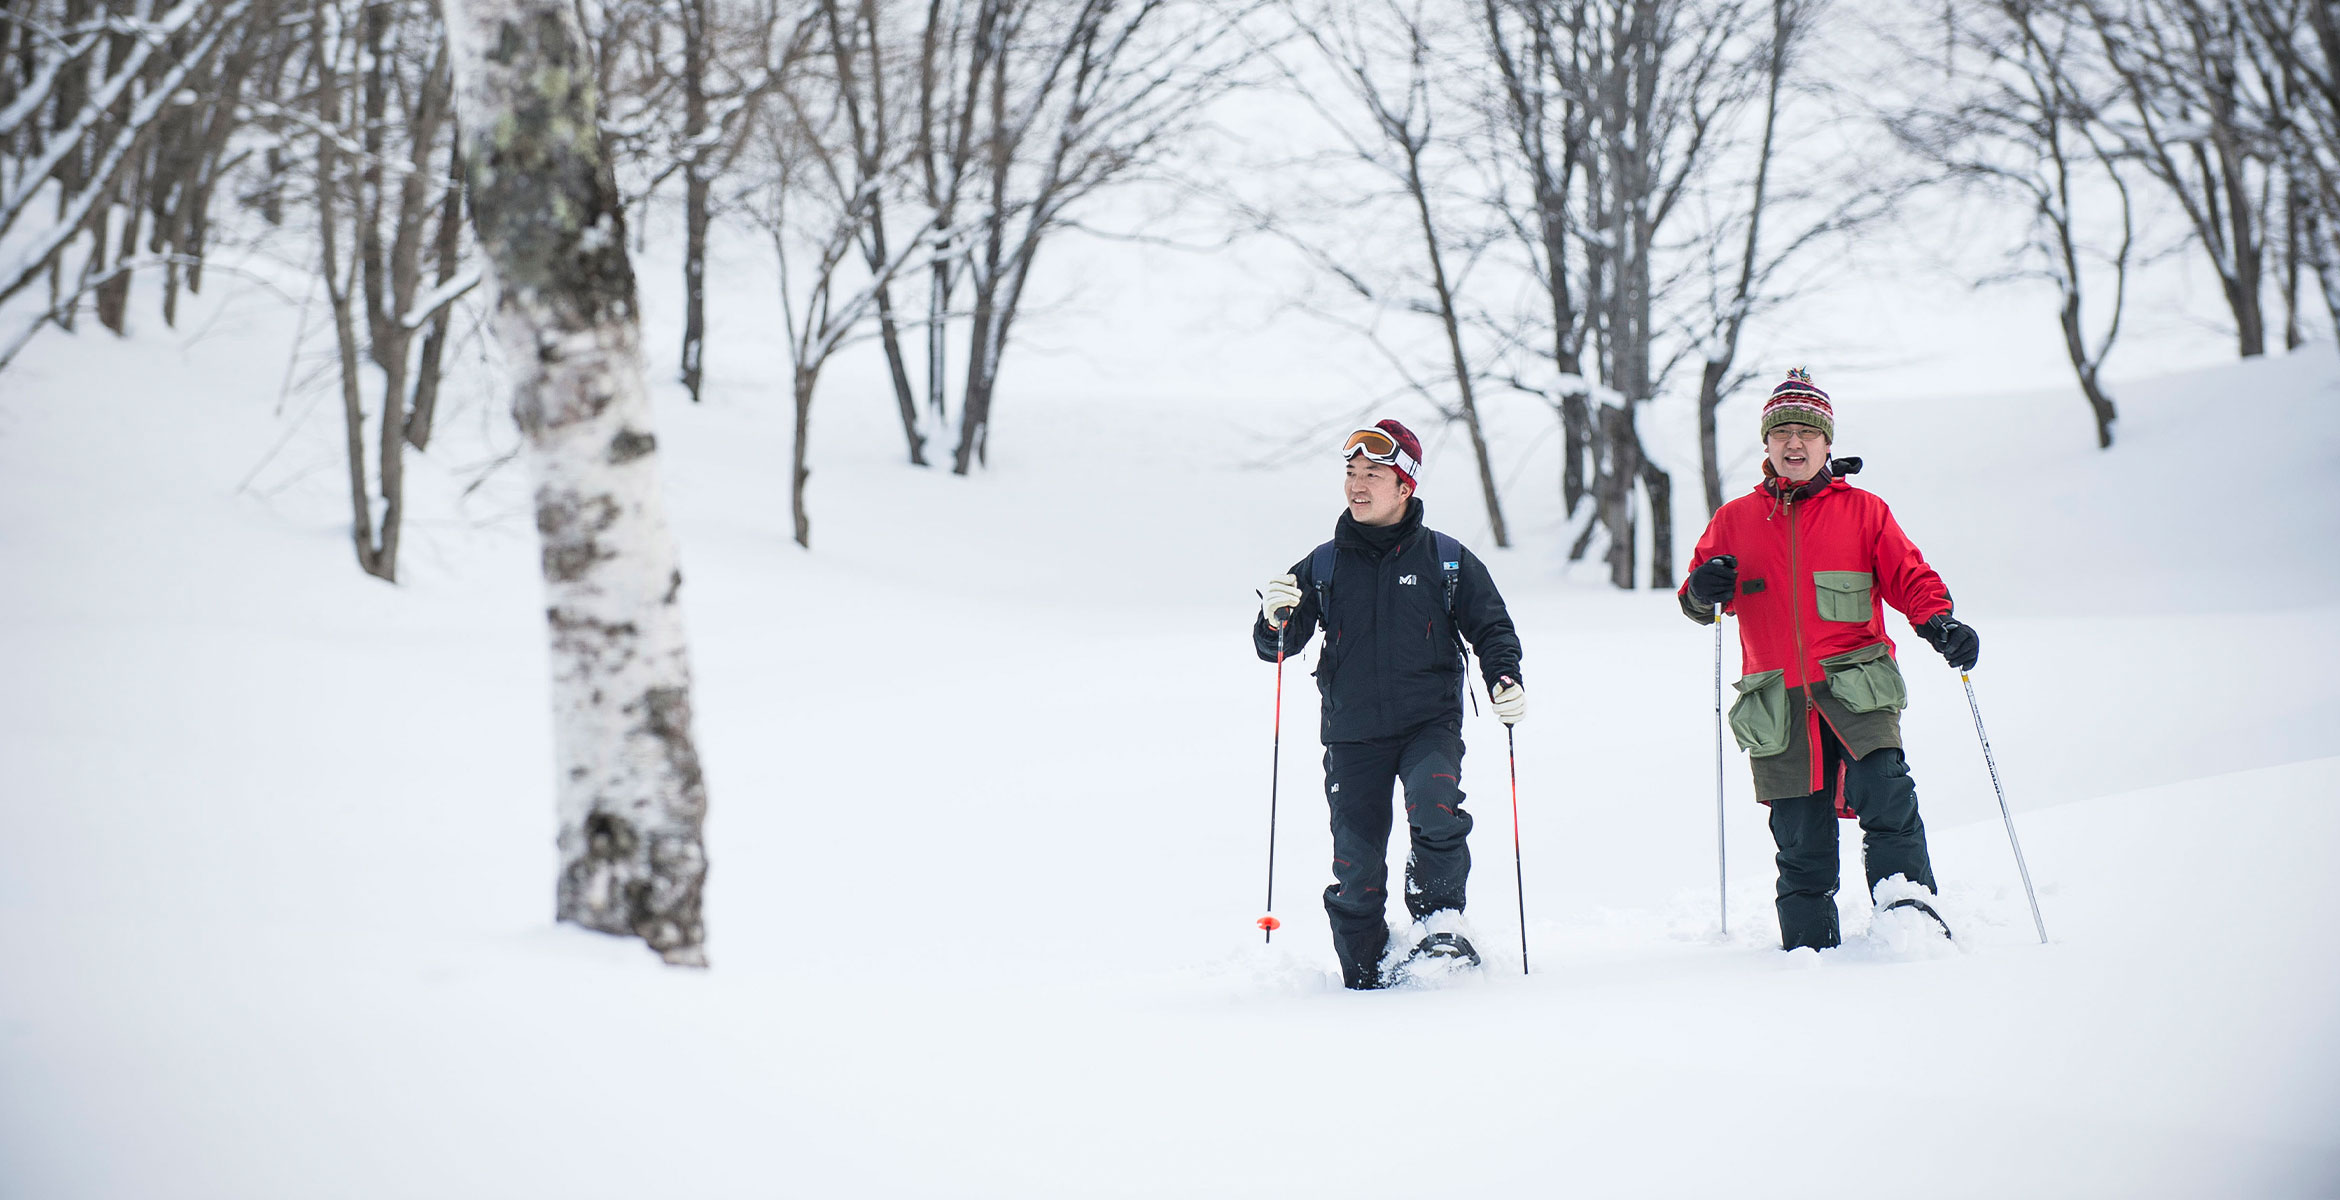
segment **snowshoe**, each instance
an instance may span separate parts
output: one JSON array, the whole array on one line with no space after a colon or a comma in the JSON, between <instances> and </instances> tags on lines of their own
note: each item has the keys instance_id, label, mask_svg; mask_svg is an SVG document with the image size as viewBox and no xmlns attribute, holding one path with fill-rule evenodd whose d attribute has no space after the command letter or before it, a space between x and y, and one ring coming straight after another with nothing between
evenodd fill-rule
<instances>
[{"instance_id":1,"label":"snowshoe","mask_svg":"<svg viewBox=\"0 0 2340 1200\"><path fill-rule=\"evenodd\" d=\"M1460 934L1451 932L1437 932L1429 935L1417 944L1411 956L1410 960L1435 959L1466 960L1469 967L1481 966L1481 958L1469 941Z\"/></svg>"},{"instance_id":2,"label":"snowshoe","mask_svg":"<svg viewBox=\"0 0 2340 1200\"><path fill-rule=\"evenodd\" d=\"M1481 965L1480 956L1465 936L1453 932L1436 932L1426 936L1402 959L1391 966L1386 973L1390 986L1437 987L1446 982L1475 972Z\"/></svg>"},{"instance_id":3,"label":"snowshoe","mask_svg":"<svg viewBox=\"0 0 2340 1200\"><path fill-rule=\"evenodd\" d=\"M1886 913L1901 909L1912 909L1931 919L1940 929L1942 937L1947 940L1954 940L1954 935L1945 921L1935 909L1924 901L1914 897L1903 897L1886 904L1879 912Z\"/></svg>"}]
</instances>

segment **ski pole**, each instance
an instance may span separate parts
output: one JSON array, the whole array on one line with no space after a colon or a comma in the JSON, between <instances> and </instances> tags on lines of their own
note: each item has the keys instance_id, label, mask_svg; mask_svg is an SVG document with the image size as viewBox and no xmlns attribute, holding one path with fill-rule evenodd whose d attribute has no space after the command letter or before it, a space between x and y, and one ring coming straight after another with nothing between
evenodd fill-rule
<instances>
[{"instance_id":1,"label":"ski pole","mask_svg":"<svg viewBox=\"0 0 2340 1200\"><path fill-rule=\"evenodd\" d=\"M1271 816L1267 871L1266 913L1256 922L1263 931L1263 944L1272 943L1272 934L1281 924L1273 915L1273 877L1277 815L1277 801L1280 782L1280 732L1281 688L1285 655L1285 637L1288 620L1277 629L1277 647L1274 731L1271 772Z\"/></svg>"},{"instance_id":2,"label":"ski pole","mask_svg":"<svg viewBox=\"0 0 2340 1200\"><path fill-rule=\"evenodd\" d=\"M1727 866L1725 822L1724 783L1724 712L1722 698L1723 635L1721 609L1718 605L1715 615L1715 656L1714 689L1718 873L1718 900L1722 936L1728 937Z\"/></svg>"},{"instance_id":3,"label":"ski pole","mask_svg":"<svg viewBox=\"0 0 2340 1200\"><path fill-rule=\"evenodd\" d=\"M1510 766L1515 852L1515 893L1518 897L1522 951L1522 975L1529 974L1528 950L1524 903L1524 883L1521 863L1516 762L1516 744L1514 727L1507 724L1506 729Z\"/></svg>"},{"instance_id":4,"label":"ski pole","mask_svg":"<svg viewBox=\"0 0 2340 1200\"><path fill-rule=\"evenodd\" d=\"M2041 944L2046 944L2048 940L2034 890L2016 833L1982 720L1970 677L1962 670L1961 677L1990 775L2033 916Z\"/></svg>"}]
</instances>

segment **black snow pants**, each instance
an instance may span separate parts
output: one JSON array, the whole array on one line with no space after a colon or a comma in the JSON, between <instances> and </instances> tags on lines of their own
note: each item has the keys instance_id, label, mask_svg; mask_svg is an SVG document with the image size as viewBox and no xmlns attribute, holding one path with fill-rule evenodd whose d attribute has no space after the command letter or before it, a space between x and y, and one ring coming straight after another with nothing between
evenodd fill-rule
<instances>
[{"instance_id":1,"label":"black snow pants","mask_svg":"<svg viewBox=\"0 0 2340 1200\"><path fill-rule=\"evenodd\" d=\"M1459 777L1463 747L1458 720L1436 720L1394 737L1327 744L1324 758L1336 882L1325 889L1324 902L1347 987L1379 987L1379 963L1389 943L1386 916L1387 854L1393 819L1393 784L1403 783L1411 850L1406 866L1406 905L1416 920L1442 909L1462 910L1470 861L1466 840L1474 821L1463 809Z\"/></svg>"},{"instance_id":2,"label":"black snow pants","mask_svg":"<svg viewBox=\"0 0 2340 1200\"><path fill-rule=\"evenodd\" d=\"M1777 848L1778 883L1776 904L1783 949L1835 947L1841 942L1836 897L1841 873L1835 789L1827 788L1808 796L1770 801L1769 823ZM1864 868L1871 896L1880 881L1898 874L1931 890L1935 887L1915 786L1900 748L1880 748L1856 761L1823 725L1824 765L1832 772L1841 765L1844 800L1862 828Z\"/></svg>"}]
</instances>

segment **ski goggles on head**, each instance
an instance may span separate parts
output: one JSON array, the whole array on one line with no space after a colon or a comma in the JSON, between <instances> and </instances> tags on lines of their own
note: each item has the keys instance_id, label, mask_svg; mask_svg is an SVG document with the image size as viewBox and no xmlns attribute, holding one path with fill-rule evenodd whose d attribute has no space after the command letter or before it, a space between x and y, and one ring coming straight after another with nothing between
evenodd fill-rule
<instances>
[{"instance_id":1,"label":"ski goggles on head","mask_svg":"<svg viewBox=\"0 0 2340 1200\"><path fill-rule=\"evenodd\" d=\"M1419 461L1408 453L1385 431L1377 427L1368 427L1357 430L1350 435L1342 450L1343 462L1361 454L1372 462L1393 466L1410 478L1419 475Z\"/></svg>"}]
</instances>

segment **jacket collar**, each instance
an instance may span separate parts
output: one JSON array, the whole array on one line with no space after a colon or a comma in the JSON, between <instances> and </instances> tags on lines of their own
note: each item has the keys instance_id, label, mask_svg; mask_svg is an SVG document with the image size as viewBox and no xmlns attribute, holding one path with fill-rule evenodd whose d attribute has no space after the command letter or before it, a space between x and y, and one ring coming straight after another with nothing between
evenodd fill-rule
<instances>
[{"instance_id":1,"label":"jacket collar","mask_svg":"<svg viewBox=\"0 0 2340 1200\"><path fill-rule=\"evenodd\" d=\"M1800 501L1812 498L1831 490L1849 485L1835 476L1827 465L1823 465L1821 471L1802 483L1794 483L1778 475L1767 460L1763 464L1763 481L1757 486L1757 490L1769 495L1775 503Z\"/></svg>"},{"instance_id":2,"label":"jacket collar","mask_svg":"<svg viewBox=\"0 0 2340 1200\"><path fill-rule=\"evenodd\" d=\"M1337 521L1334 542L1338 548L1357 550L1370 555L1383 556L1410 543L1414 535L1422 528L1424 509L1419 497L1410 497L1405 515L1395 525L1376 527L1364 526L1356 521L1347 511L1343 511Z\"/></svg>"}]
</instances>

